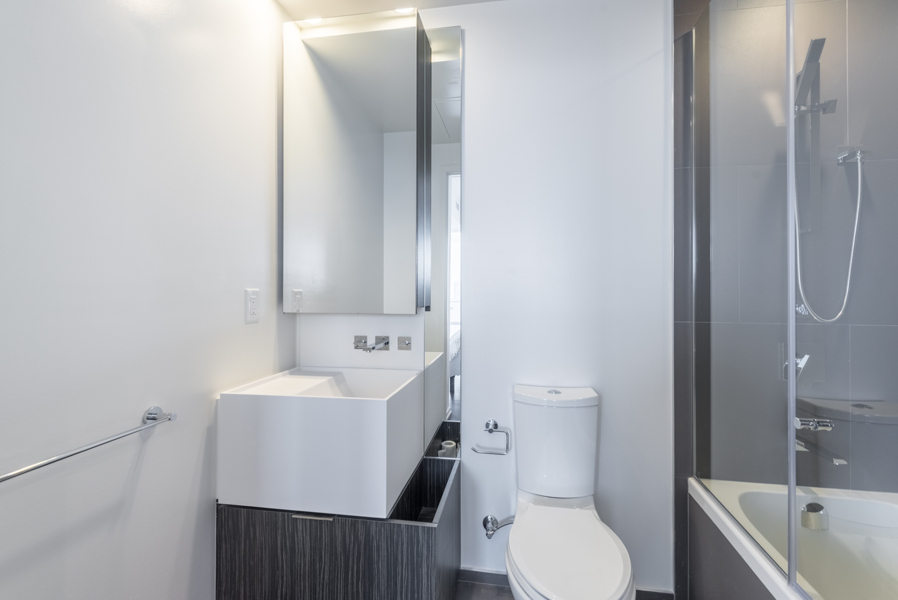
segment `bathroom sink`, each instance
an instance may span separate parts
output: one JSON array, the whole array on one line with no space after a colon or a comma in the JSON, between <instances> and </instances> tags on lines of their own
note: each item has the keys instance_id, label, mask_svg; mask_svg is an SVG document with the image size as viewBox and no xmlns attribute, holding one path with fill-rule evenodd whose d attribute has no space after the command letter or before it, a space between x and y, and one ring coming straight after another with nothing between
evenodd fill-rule
<instances>
[{"instance_id":1,"label":"bathroom sink","mask_svg":"<svg viewBox=\"0 0 898 600\"><path fill-rule=\"evenodd\" d=\"M421 456L424 442L422 433L424 384L422 371L381 369L293 369L221 394L218 405L218 502L226 504L308 512L386 518Z\"/></svg>"},{"instance_id":2,"label":"bathroom sink","mask_svg":"<svg viewBox=\"0 0 898 600\"><path fill-rule=\"evenodd\" d=\"M241 394L275 396L331 397L377 399L386 399L416 376L419 371L376 369L295 369L236 389L225 394Z\"/></svg>"}]
</instances>

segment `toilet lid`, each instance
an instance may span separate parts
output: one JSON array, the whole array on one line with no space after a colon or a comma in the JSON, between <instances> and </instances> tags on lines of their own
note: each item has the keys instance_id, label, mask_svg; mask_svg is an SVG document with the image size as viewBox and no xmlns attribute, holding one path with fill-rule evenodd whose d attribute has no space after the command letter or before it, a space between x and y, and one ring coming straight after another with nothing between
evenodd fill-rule
<instances>
[{"instance_id":1,"label":"toilet lid","mask_svg":"<svg viewBox=\"0 0 898 600\"><path fill-rule=\"evenodd\" d=\"M515 568L528 584L545 597L554 600L618 600L626 592L631 576L631 565L626 549L614 533L601 521L593 510L531 505L522 514L520 510L511 529L508 545L509 554Z\"/></svg>"}]
</instances>

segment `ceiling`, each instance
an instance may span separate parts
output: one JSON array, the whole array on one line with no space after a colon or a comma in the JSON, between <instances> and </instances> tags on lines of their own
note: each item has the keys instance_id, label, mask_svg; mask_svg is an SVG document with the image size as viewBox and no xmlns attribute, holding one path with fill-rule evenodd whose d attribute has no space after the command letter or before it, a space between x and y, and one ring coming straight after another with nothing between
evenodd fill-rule
<instances>
[{"instance_id":1,"label":"ceiling","mask_svg":"<svg viewBox=\"0 0 898 600\"><path fill-rule=\"evenodd\" d=\"M383 11L406 7L415 7L419 9L425 9L486 2L497 0L278 0L290 17L296 20L302 20L311 18L343 16Z\"/></svg>"}]
</instances>

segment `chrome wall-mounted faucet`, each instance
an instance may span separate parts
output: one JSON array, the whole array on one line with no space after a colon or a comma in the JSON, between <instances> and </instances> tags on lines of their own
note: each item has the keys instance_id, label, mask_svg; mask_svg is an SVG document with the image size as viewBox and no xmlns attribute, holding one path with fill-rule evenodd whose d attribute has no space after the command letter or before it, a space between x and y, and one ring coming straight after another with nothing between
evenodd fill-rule
<instances>
[{"instance_id":1,"label":"chrome wall-mounted faucet","mask_svg":"<svg viewBox=\"0 0 898 600\"><path fill-rule=\"evenodd\" d=\"M795 417L794 422L794 426L796 430L808 430L816 432L819 431L832 431L835 426L835 422L829 419L805 418Z\"/></svg>"},{"instance_id":2,"label":"chrome wall-mounted faucet","mask_svg":"<svg viewBox=\"0 0 898 600\"><path fill-rule=\"evenodd\" d=\"M375 343L369 346L367 342L367 336L358 336L354 336L354 349L361 350L367 353L377 350L378 351L389 351L389 336L375 336Z\"/></svg>"}]
</instances>

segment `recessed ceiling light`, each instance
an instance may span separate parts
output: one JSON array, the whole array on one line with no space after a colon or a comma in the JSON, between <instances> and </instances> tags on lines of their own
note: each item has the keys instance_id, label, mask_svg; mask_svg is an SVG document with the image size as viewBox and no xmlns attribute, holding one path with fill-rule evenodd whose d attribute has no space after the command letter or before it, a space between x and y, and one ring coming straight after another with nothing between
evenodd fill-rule
<instances>
[{"instance_id":1,"label":"recessed ceiling light","mask_svg":"<svg viewBox=\"0 0 898 600\"><path fill-rule=\"evenodd\" d=\"M312 18L304 20L306 23L314 25L319 24L322 20L322 18Z\"/></svg>"},{"instance_id":2,"label":"recessed ceiling light","mask_svg":"<svg viewBox=\"0 0 898 600\"><path fill-rule=\"evenodd\" d=\"M402 14L408 14L414 11L416 9L412 8L399 8L394 10L397 11L395 12Z\"/></svg>"}]
</instances>

